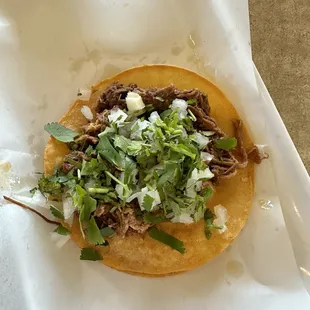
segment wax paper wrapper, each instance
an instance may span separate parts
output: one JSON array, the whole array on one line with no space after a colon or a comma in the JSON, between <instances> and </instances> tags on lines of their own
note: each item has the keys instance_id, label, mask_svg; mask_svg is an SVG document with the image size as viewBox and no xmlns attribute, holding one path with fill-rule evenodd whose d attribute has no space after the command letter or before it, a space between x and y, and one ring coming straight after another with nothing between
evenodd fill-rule
<instances>
[{"instance_id":1,"label":"wax paper wrapper","mask_svg":"<svg viewBox=\"0 0 310 310\"><path fill-rule=\"evenodd\" d=\"M27 201L28 190L34 185L37 177L34 173L42 170L42 155L48 135L42 131L45 123L58 120L75 98L78 90L88 88L99 80L136 65L155 63L180 65L193 70L210 79L222 89L234 105L250 130L255 142L264 146L271 158L257 168L255 198L248 223L238 238L226 251L204 266L181 275L163 278L142 278L118 272L100 264L78 260L80 251L71 241L58 250L50 240L50 233L54 228L33 214L8 203L0 208L1 230L0 253L0 309L39 309L210 309L310 309L310 301L299 271L307 275L309 235L306 229L309 218L304 217L306 205L304 188L308 180L296 152L252 63L251 56L247 0L187 1L167 1L31 0L26 1L2 0L0 11L0 105L0 149L1 169L0 178L1 192ZM288 153L289 160L281 158L280 153ZM291 172L292 181L282 173ZM289 229L289 234L283 219L282 210Z\"/></svg>"}]
</instances>

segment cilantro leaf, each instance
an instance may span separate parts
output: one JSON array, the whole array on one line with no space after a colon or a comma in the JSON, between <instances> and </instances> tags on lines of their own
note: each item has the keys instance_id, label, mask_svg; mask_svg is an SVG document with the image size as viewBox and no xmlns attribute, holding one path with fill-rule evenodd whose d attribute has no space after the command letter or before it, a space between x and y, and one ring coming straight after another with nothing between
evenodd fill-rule
<instances>
[{"instance_id":1,"label":"cilantro leaf","mask_svg":"<svg viewBox=\"0 0 310 310\"><path fill-rule=\"evenodd\" d=\"M59 141L64 142L73 142L75 137L79 135L77 132L72 131L72 130L65 127L56 122L52 122L54 123L50 123L44 126L44 130L46 131L52 136Z\"/></svg>"},{"instance_id":2,"label":"cilantro leaf","mask_svg":"<svg viewBox=\"0 0 310 310\"><path fill-rule=\"evenodd\" d=\"M96 261L101 260L103 259L102 255L93 248L85 248L81 250L80 260L85 260Z\"/></svg>"},{"instance_id":3,"label":"cilantro leaf","mask_svg":"<svg viewBox=\"0 0 310 310\"><path fill-rule=\"evenodd\" d=\"M188 101L187 99L187 104L190 105L196 104L197 102L197 100L195 99L189 99Z\"/></svg>"},{"instance_id":4,"label":"cilantro leaf","mask_svg":"<svg viewBox=\"0 0 310 310\"><path fill-rule=\"evenodd\" d=\"M138 155L142 148L143 141L139 141L131 140L123 136L117 135L116 135L114 139L114 146L117 147L128 154L129 155L135 156Z\"/></svg>"},{"instance_id":5,"label":"cilantro leaf","mask_svg":"<svg viewBox=\"0 0 310 310\"><path fill-rule=\"evenodd\" d=\"M211 230L213 227L213 221L215 217L215 216L212 211L208 208L207 208L204 215L204 221L205 233L206 237L208 240L210 239L212 235L212 231Z\"/></svg>"},{"instance_id":6,"label":"cilantro leaf","mask_svg":"<svg viewBox=\"0 0 310 310\"><path fill-rule=\"evenodd\" d=\"M124 177L124 184L128 184L135 183L135 178L138 171L137 170L137 166L135 162L131 159L128 157L126 157L125 160Z\"/></svg>"},{"instance_id":7,"label":"cilantro leaf","mask_svg":"<svg viewBox=\"0 0 310 310\"><path fill-rule=\"evenodd\" d=\"M112 228L108 227L103 227L105 228L100 229L100 232L103 237L107 237L111 236L115 234L115 232Z\"/></svg>"},{"instance_id":8,"label":"cilantro leaf","mask_svg":"<svg viewBox=\"0 0 310 310\"><path fill-rule=\"evenodd\" d=\"M32 196L33 196L38 189L39 188L35 187L29 190L29 191Z\"/></svg>"},{"instance_id":9,"label":"cilantro leaf","mask_svg":"<svg viewBox=\"0 0 310 310\"><path fill-rule=\"evenodd\" d=\"M56 232L61 235L69 235L70 233L70 231L65 227L61 224L53 231Z\"/></svg>"},{"instance_id":10,"label":"cilantro leaf","mask_svg":"<svg viewBox=\"0 0 310 310\"><path fill-rule=\"evenodd\" d=\"M156 228L157 227L153 227L149 230L149 234L152 239L159 241L163 243L183 254L185 253L184 242L163 231Z\"/></svg>"},{"instance_id":11,"label":"cilantro leaf","mask_svg":"<svg viewBox=\"0 0 310 310\"><path fill-rule=\"evenodd\" d=\"M83 206L83 202L84 198L87 193L80 185L76 185L75 190L73 196L73 202L74 206L78 208L80 211Z\"/></svg>"},{"instance_id":12,"label":"cilantro leaf","mask_svg":"<svg viewBox=\"0 0 310 310\"><path fill-rule=\"evenodd\" d=\"M89 161L87 161L83 160L82 165L81 172L81 176L89 176L94 175L95 177L101 173L103 171L108 170L108 169L107 165L101 160L100 162L98 159L93 158Z\"/></svg>"},{"instance_id":13,"label":"cilantro leaf","mask_svg":"<svg viewBox=\"0 0 310 310\"><path fill-rule=\"evenodd\" d=\"M58 209L52 205L50 206L50 210L53 216L59 219L64 220L64 216L63 212Z\"/></svg>"},{"instance_id":14,"label":"cilantro leaf","mask_svg":"<svg viewBox=\"0 0 310 310\"><path fill-rule=\"evenodd\" d=\"M88 195L85 195L83 199L83 206L80 212L80 216L79 217L81 222L85 222L89 221L89 220L91 213L95 211L96 209L97 203L96 199L93 198Z\"/></svg>"},{"instance_id":15,"label":"cilantro leaf","mask_svg":"<svg viewBox=\"0 0 310 310\"><path fill-rule=\"evenodd\" d=\"M142 205L143 207L146 211L150 211L152 208L153 203L155 199L149 195L147 193L144 197Z\"/></svg>"},{"instance_id":16,"label":"cilantro leaf","mask_svg":"<svg viewBox=\"0 0 310 310\"><path fill-rule=\"evenodd\" d=\"M98 227L94 218L93 216L88 223L87 226L87 235L89 242L90 242L96 245L99 244L103 244L105 241Z\"/></svg>"},{"instance_id":17,"label":"cilantro leaf","mask_svg":"<svg viewBox=\"0 0 310 310\"><path fill-rule=\"evenodd\" d=\"M108 137L106 136L101 136L98 144L96 148L96 149L100 154L102 156L108 161L113 164L119 168L123 168L124 162L123 164L123 159L121 156L115 149L112 145Z\"/></svg>"},{"instance_id":18,"label":"cilantro leaf","mask_svg":"<svg viewBox=\"0 0 310 310\"><path fill-rule=\"evenodd\" d=\"M57 180L53 180L53 177L47 177L43 176L39 179L38 183L38 187L41 193L45 193L50 194L56 196L61 195L61 185Z\"/></svg>"},{"instance_id":19,"label":"cilantro leaf","mask_svg":"<svg viewBox=\"0 0 310 310\"><path fill-rule=\"evenodd\" d=\"M163 216L156 216L150 213L145 213L147 214L144 214L143 218L144 222L156 224L166 221L166 218Z\"/></svg>"},{"instance_id":20,"label":"cilantro leaf","mask_svg":"<svg viewBox=\"0 0 310 310\"><path fill-rule=\"evenodd\" d=\"M214 193L212 188L211 187L207 187L203 192L203 196L205 200L207 200L211 198L213 194Z\"/></svg>"},{"instance_id":21,"label":"cilantro leaf","mask_svg":"<svg viewBox=\"0 0 310 310\"><path fill-rule=\"evenodd\" d=\"M224 137L215 141L215 144L216 148L221 149L228 151L236 147L237 145L237 139L234 137Z\"/></svg>"}]
</instances>

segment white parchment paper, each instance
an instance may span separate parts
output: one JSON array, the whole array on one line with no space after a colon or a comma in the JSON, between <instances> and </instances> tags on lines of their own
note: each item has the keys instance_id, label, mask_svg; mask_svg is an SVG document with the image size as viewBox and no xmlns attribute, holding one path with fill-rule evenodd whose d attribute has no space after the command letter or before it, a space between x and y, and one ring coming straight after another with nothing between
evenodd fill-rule
<instances>
[{"instance_id":1,"label":"white parchment paper","mask_svg":"<svg viewBox=\"0 0 310 310\"><path fill-rule=\"evenodd\" d=\"M273 134L266 125L263 112L257 106L261 96L251 58L247 0L187 1L160 0L156 1L50 0L2 0L0 7L0 159L9 162L13 167L7 172L0 164L0 184L2 192L22 196L36 183L34 172L42 170L42 156L47 136L42 130L45 123L58 120L75 98L78 88L87 88L99 80L136 65L151 63L167 63L187 67L207 77L223 89L249 127L256 143L267 144L270 140L265 138ZM182 275L164 278L151 279L132 276L121 273L97 263L78 261L80 250L70 241L60 251L51 243L49 233L53 228L32 214L12 205L4 205L0 210L0 309L50 310L55 309L230 309L309 309L310 300L301 280L295 260L279 202L282 193L276 189L272 163L270 159L258 167L256 178L256 194L248 224L234 243L221 255L202 267ZM268 211L260 208L259 201L263 199L272 201L274 207ZM271 155L273 145L268 145Z\"/></svg>"}]
</instances>

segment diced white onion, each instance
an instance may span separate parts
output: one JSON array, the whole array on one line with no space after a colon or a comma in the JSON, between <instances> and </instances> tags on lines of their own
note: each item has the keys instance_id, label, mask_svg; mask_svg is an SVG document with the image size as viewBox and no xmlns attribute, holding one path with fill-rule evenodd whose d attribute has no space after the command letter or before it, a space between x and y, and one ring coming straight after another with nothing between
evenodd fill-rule
<instances>
[{"instance_id":1,"label":"diced white onion","mask_svg":"<svg viewBox=\"0 0 310 310\"><path fill-rule=\"evenodd\" d=\"M191 214L184 213L178 216L173 217L171 220L171 222L176 223L183 223L188 224L193 223L193 218L189 215Z\"/></svg>"},{"instance_id":2,"label":"diced white onion","mask_svg":"<svg viewBox=\"0 0 310 310\"><path fill-rule=\"evenodd\" d=\"M54 244L55 242L56 247L59 248L63 247L68 241L70 239L70 235L61 235L56 232L51 232L51 240Z\"/></svg>"},{"instance_id":3,"label":"diced white onion","mask_svg":"<svg viewBox=\"0 0 310 310\"><path fill-rule=\"evenodd\" d=\"M206 162L210 162L214 157L215 156L207 152L201 152L200 155L202 161Z\"/></svg>"},{"instance_id":4,"label":"diced white onion","mask_svg":"<svg viewBox=\"0 0 310 310\"><path fill-rule=\"evenodd\" d=\"M157 118L158 120L160 117L157 111L155 111L151 113L149 117L149 121L152 123L155 123Z\"/></svg>"},{"instance_id":5,"label":"diced white onion","mask_svg":"<svg viewBox=\"0 0 310 310\"><path fill-rule=\"evenodd\" d=\"M197 183L196 181L196 190L197 192L201 191L202 185L202 181L198 181Z\"/></svg>"},{"instance_id":6,"label":"diced white onion","mask_svg":"<svg viewBox=\"0 0 310 310\"><path fill-rule=\"evenodd\" d=\"M91 90L87 89L80 89L78 92L78 99L85 100L89 100L91 94Z\"/></svg>"},{"instance_id":7,"label":"diced white onion","mask_svg":"<svg viewBox=\"0 0 310 310\"><path fill-rule=\"evenodd\" d=\"M198 144L200 149L202 149L210 142L209 138L203 135L198 132L194 132L195 140Z\"/></svg>"},{"instance_id":8,"label":"diced white onion","mask_svg":"<svg viewBox=\"0 0 310 310\"><path fill-rule=\"evenodd\" d=\"M63 211L65 220L71 217L76 208L73 203L73 199L70 197L66 197L62 199L63 205Z\"/></svg>"},{"instance_id":9,"label":"diced white onion","mask_svg":"<svg viewBox=\"0 0 310 310\"><path fill-rule=\"evenodd\" d=\"M108 116L109 121L112 122L116 123L119 128L120 124L124 122L128 116L126 113L119 109L112 109L110 112L110 114Z\"/></svg>"},{"instance_id":10,"label":"diced white onion","mask_svg":"<svg viewBox=\"0 0 310 310\"><path fill-rule=\"evenodd\" d=\"M224 206L220 205L218 205L214 207L214 212L216 216L216 217L213 222L213 225L218 226L222 226L223 228L219 230L218 229L219 233L223 233L227 230L227 226L225 225L229 218L227 210Z\"/></svg>"},{"instance_id":11,"label":"diced white onion","mask_svg":"<svg viewBox=\"0 0 310 310\"><path fill-rule=\"evenodd\" d=\"M128 92L126 98L126 102L128 111L132 112L142 110L145 106L145 104L143 102L142 98L138 93L132 92Z\"/></svg>"},{"instance_id":12,"label":"diced white onion","mask_svg":"<svg viewBox=\"0 0 310 310\"><path fill-rule=\"evenodd\" d=\"M126 203L127 201L129 203L140 195L142 194L140 192L136 192L138 193L135 193L130 196L126 199Z\"/></svg>"},{"instance_id":13,"label":"diced white onion","mask_svg":"<svg viewBox=\"0 0 310 310\"><path fill-rule=\"evenodd\" d=\"M142 121L139 118L134 124L131 129L135 128L134 129L136 130L131 133L130 138L134 140L137 139L139 139L138 140L142 138L142 131L148 127L149 127L151 123L150 122L146 120ZM135 129L136 127L137 125L137 129Z\"/></svg>"},{"instance_id":14,"label":"diced white onion","mask_svg":"<svg viewBox=\"0 0 310 310\"><path fill-rule=\"evenodd\" d=\"M115 190L118 195L118 196L122 201L124 197L123 192L124 188L121 184L117 184L115 187Z\"/></svg>"},{"instance_id":15,"label":"diced white onion","mask_svg":"<svg viewBox=\"0 0 310 310\"><path fill-rule=\"evenodd\" d=\"M203 135L208 137L213 135L216 133L213 131L201 131L201 132Z\"/></svg>"},{"instance_id":16,"label":"diced white onion","mask_svg":"<svg viewBox=\"0 0 310 310\"><path fill-rule=\"evenodd\" d=\"M159 194L157 190L150 190L146 187L145 187L141 189L141 191L137 197L140 207L142 211L146 209L143 208L143 202L145 195L149 195L150 197L154 198L154 200L152 204L151 210L149 211L154 211L158 208L155 207L161 203L161 202Z\"/></svg>"},{"instance_id":17,"label":"diced white onion","mask_svg":"<svg viewBox=\"0 0 310 310\"><path fill-rule=\"evenodd\" d=\"M81 109L81 112L85 117L86 118L91 121L93 118L93 114L91 110L87 105L83 105Z\"/></svg>"},{"instance_id":18,"label":"diced white onion","mask_svg":"<svg viewBox=\"0 0 310 310\"><path fill-rule=\"evenodd\" d=\"M173 110L178 110L178 114L180 119L184 119L187 115L188 114L187 109L188 106L186 101L181 99L174 99L170 107Z\"/></svg>"},{"instance_id":19,"label":"diced white onion","mask_svg":"<svg viewBox=\"0 0 310 310\"><path fill-rule=\"evenodd\" d=\"M210 179L214 177L214 174L209 170L211 169L207 168L204 170L199 170L196 168L192 171L191 178L195 180L206 179Z\"/></svg>"}]
</instances>

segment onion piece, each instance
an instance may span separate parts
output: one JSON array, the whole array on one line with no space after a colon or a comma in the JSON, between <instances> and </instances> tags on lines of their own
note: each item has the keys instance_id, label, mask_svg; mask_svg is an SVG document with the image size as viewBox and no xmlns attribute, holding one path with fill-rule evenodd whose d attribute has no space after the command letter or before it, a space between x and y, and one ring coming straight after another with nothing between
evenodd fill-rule
<instances>
[{"instance_id":1,"label":"onion piece","mask_svg":"<svg viewBox=\"0 0 310 310\"><path fill-rule=\"evenodd\" d=\"M177 110L180 119L184 119L187 115L188 114L187 109L188 105L186 101L182 99L174 99L172 102L171 107L170 105L171 110Z\"/></svg>"},{"instance_id":2,"label":"onion piece","mask_svg":"<svg viewBox=\"0 0 310 310\"><path fill-rule=\"evenodd\" d=\"M209 138L203 135L198 132L196 132L193 134L195 137L195 141L199 146L200 149L202 149L210 142Z\"/></svg>"},{"instance_id":3,"label":"onion piece","mask_svg":"<svg viewBox=\"0 0 310 310\"><path fill-rule=\"evenodd\" d=\"M215 156L207 152L201 152L200 155L202 161L206 162L210 162L214 157Z\"/></svg>"},{"instance_id":4,"label":"onion piece","mask_svg":"<svg viewBox=\"0 0 310 310\"><path fill-rule=\"evenodd\" d=\"M86 120L87 118L90 122L93 118L93 114L91 110L87 105L83 105L81 109L81 113L85 116Z\"/></svg>"},{"instance_id":5,"label":"onion piece","mask_svg":"<svg viewBox=\"0 0 310 310\"><path fill-rule=\"evenodd\" d=\"M229 218L227 210L224 206L220 205L218 205L214 207L214 212L216 216L216 217L213 222L213 225L216 226L222 226L223 228L218 230L220 234L224 233L227 229L227 226L225 225Z\"/></svg>"},{"instance_id":6,"label":"onion piece","mask_svg":"<svg viewBox=\"0 0 310 310\"><path fill-rule=\"evenodd\" d=\"M145 210L143 206L144 197L147 195L148 195L153 198L154 198L151 209L150 211L154 211L158 208L155 207L158 206L161 202L161 200L159 194L157 190L150 190L146 187L145 187L141 189L141 191L137 197L140 207L141 211Z\"/></svg>"},{"instance_id":7,"label":"onion piece","mask_svg":"<svg viewBox=\"0 0 310 310\"><path fill-rule=\"evenodd\" d=\"M109 122L113 122L117 124L117 128L118 127L125 121L128 116L126 113L119 109L113 109L109 112L111 113L108 115Z\"/></svg>"},{"instance_id":8,"label":"onion piece","mask_svg":"<svg viewBox=\"0 0 310 310\"><path fill-rule=\"evenodd\" d=\"M64 218L65 220L70 218L75 210L76 208L73 203L73 199L70 197L64 197L62 201L63 203L63 208Z\"/></svg>"},{"instance_id":9,"label":"onion piece","mask_svg":"<svg viewBox=\"0 0 310 310\"><path fill-rule=\"evenodd\" d=\"M132 92L128 92L125 101L126 99L127 108L129 112L132 112L142 110L145 106L144 102L143 102L142 98L138 93Z\"/></svg>"},{"instance_id":10,"label":"onion piece","mask_svg":"<svg viewBox=\"0 0 310 310\"><path fill-rule=\"evenodd\" d=\"M174 216L171 220L171 222L176 223L182 223L189 224L193 223L193 218L189 215L191 214L185 213L182 214L178 216Z\"/></svg>"}]
</instances>

